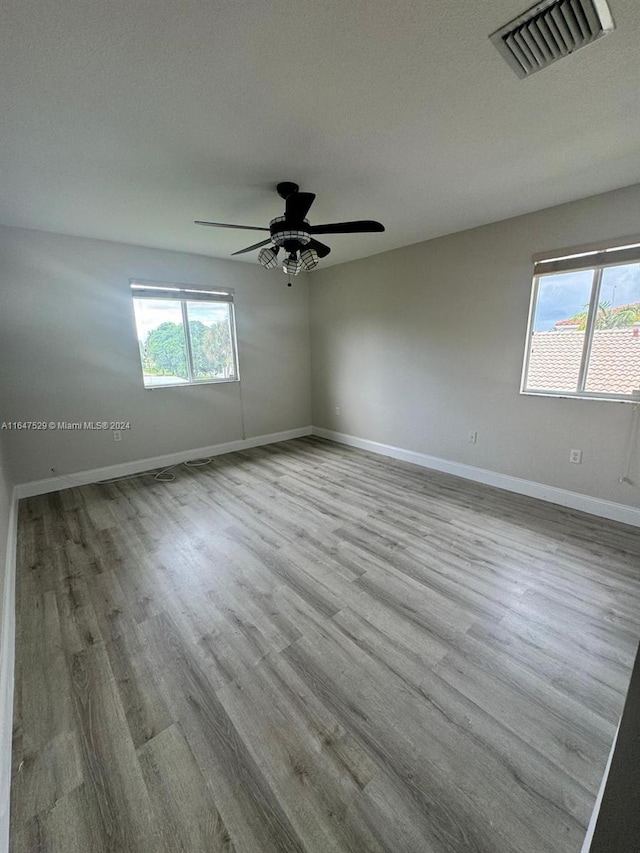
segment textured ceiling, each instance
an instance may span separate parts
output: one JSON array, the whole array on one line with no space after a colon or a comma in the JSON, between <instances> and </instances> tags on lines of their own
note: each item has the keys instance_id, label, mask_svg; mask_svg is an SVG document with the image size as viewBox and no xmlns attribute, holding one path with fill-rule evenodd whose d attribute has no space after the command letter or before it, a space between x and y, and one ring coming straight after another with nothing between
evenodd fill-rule
<instances>
[{"instance_id":1,"label":"textured ceiling","mask_svg":"<svg viewBox=\"0 0 640 853\"><path fill-rule=\"evenodd\" d=\"M527 8L527 0L394 0L213 0L2 0L1 53L0 223L223 257L260 239L258 233L204 228L191 224L195 218L265 226L284 206L274 190L276 181L291 180L318 195L310 215L311 223L374 217L386 224L386 234L326 237L333 250L323 267L640 181L640 3L636 0L609 0L617 28L612 34L527 79L518 80L488 39L489 34ZM255 262L256 252L242 258Z\"/></svg>"}]
</instances>

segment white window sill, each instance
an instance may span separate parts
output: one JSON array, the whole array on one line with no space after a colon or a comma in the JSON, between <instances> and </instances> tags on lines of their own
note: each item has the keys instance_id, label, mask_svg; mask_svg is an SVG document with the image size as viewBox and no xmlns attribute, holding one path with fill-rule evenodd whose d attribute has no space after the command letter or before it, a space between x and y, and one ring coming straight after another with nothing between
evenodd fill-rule
<instances>
[{"instance_id":1,"label":"white window sill","mask_svg":"<svg viewBox=\"0 0 640 853\"><path fill-rule=\"evenodd\" d=\"M524 390L520 391L520 395L561 399L584 400L604 402L611 402L628 403L640 405L640 392L637 396L619 395L606 395L594 393L592 394L550 391L544 391Z\"/></svg>"}]
</instances>

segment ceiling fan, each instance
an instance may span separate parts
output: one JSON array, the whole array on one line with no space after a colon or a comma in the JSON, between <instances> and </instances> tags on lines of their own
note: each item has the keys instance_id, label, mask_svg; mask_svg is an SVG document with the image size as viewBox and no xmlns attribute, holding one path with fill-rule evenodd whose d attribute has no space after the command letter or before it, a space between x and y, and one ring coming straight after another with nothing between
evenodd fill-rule
<instances>
[{"instance_id":1,"label":"ceiling fan","mask_svg":"<svg viewBox=\"0 0 640 853\"><path fill-rule=\"evenodd\" d=\"M386 228L377 221L365 220L317 225L311 225L306 217L316 195L308 192L300 192L298 184L290 182L277 183L276 191L285 201L285 214L271 220L268 228L202 221L196 221L195 224L207 226L271 232L269 238L232 254L237 255L259 249L258 262L266 268L275 268L278 263L277 255L282 247L286 254L282 266L284 272L290 276L298 274L302 269L309 271L316 267L319 260L327 256L331 251L330 247L314 239L314 235L377 232L383 232Z\"/></svg>"}]
</instances>

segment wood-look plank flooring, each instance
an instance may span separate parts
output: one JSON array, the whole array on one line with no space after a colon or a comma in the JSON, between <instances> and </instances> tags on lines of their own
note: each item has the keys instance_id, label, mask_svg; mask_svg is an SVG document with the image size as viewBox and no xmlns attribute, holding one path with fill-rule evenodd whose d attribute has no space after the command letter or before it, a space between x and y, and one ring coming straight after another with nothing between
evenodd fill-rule
<instances>
[{"instance_id":1,"label":"wood-look plank flooring","mask_svg":"<svg viewBox=\"0 0 640 853\"><path fill-rule=\"evenodd\" d=\"M176 481L162 484L147 477L72 489L20 502L11 847L13 853L481 853L579 853L624 699L640 632L640 544L637 530L310 437L215 458L207 468L176 468Z\"/></svg>"}]
</instances>

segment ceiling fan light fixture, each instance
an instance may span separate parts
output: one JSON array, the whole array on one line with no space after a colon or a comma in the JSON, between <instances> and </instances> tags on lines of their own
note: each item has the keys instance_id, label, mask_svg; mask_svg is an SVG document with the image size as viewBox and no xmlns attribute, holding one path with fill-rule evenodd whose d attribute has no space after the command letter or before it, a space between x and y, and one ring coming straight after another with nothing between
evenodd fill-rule
<instances>
[{"instance_id":1,"label":"ceiling fan light fixture","mask_svg":"<svg viewBox=\"0 0 640 853\"><path fill-rule=\"evenodd\" d=\"M319 260L317 252L314 248L308 248L300 251L300 258L301 264L305 271L309 271L315 268L318 264Z\"/></svg>"},{"instance_id":2,"label":"ceiling fan light fixture","mask_svg":"<svg viewBox=\"0 0 640 853\"><path fill-rule=\"evenodd\" d=\"M277 246L282 246L287 242L294 241L303 246L310 242L311 237L309 229L310 225L308 219L303 219L297 228L291 228L291 224L285 216L273 218L270 223L270 230L273 241Z\"/></svg>"},{"instance_id":3,"label":"ceiling fan light fixture","mask_svg":"<svg viewBox=\"0 0 640 853\"><path fill-rule=\"evenodd\" d=\"M284 261L282 267L284 273L286 274L296 276L300 271L302 266L301 262L297 257L295 253L291 253Z\"/></svg>"},{"instance_id":4,"label":"ceiling fan light fixture","mask_svg":"<svg viewBox=\"0 0 640 853\"><path fill-rule=\"evenodd\" d=\"M258 262L267 269L272 269L276 267L278 262L277 255L280 247L266 247L261 250L258 255Z\"/></svg>"}]
</instances>

